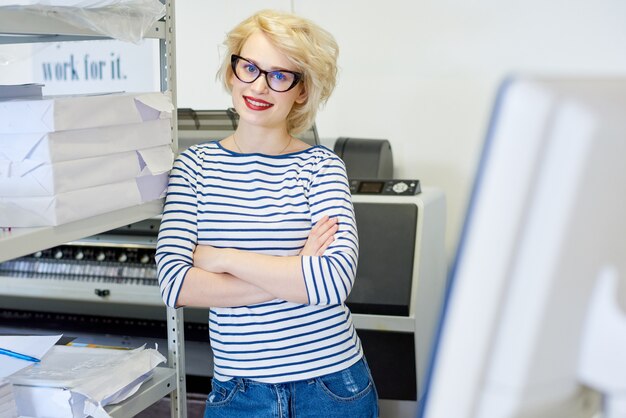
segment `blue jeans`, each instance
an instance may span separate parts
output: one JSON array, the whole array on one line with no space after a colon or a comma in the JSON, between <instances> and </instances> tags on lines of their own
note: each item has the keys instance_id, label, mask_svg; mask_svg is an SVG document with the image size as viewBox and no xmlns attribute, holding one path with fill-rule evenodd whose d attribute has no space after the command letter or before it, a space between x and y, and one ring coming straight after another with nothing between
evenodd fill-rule
<instances>
[{"instance_id":1,"label":"blue jeans","mask_svg":"<svg viewBox=\"0 0 626 418\"><path fill-rule=\"evenodd\" d=\"M373 418L378 417L377 393L368 366L363 358L356 363L342 371L311 379L278 384L269 384L241 378L236 378L223 382L213 379L212 390L207 399L204 418L237 418L241 417L276 418L353 418Z\"/></svg>"}]
</instances>

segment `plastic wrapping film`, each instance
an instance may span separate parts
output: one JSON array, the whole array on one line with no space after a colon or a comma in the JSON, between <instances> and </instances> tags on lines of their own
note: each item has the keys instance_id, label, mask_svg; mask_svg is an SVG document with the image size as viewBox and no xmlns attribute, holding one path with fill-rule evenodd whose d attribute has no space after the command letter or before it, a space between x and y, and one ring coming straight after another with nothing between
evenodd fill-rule
<instances>
[{"instance_id":1,"label":"plastic wrapping film","mask_svg":"<svg viewBox=\"0 0 626 418\"><path fill-rule=\"evenodd\" d=\"M146 380L150 379L156 367L160 364L166 362L166 358L155 349L147 349L143 346L132 350L126 350L72 346L54 346L42 359L40 363L11 375L7 380L13 383L18 412L20 416L37 417L81 417L110 418L109 414L104 410L104 406L121 402L134 394Z\"/></svg>"},{"instance_id":2,"label":"plastic wrapping film","mask_svg":"<svg viewBox=\"0 0 626 418\"><path fill-rule=\"evenodd\" d=\"M64 22L83 29L88 29L105 36L124 41L139 43L143 38L145 34L155 22L165 15L165 6L158 0L23 0L0 0L0 14L4 8L18 9L41 14Z\"/></svg>"}]
</instances>

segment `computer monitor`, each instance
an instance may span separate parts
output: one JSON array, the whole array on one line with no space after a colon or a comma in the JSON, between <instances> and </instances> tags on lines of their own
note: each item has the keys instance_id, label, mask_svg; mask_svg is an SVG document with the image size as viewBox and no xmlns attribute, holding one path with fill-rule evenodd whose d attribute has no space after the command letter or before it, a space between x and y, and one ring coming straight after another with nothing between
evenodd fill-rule
<instances>
[{"instance_id":1,"label":"computer monitor","mask_svg":"<svg viewBox=\"0 0 626 418\"><path fill-rule=\"evenodd\" d=\"M499 90L450 278L423 402L418 416L425 418L567 418L590 417L603 408L606 417L626 417L626 376L626 79L566 79L515 78L506 81Z\"/></svg>"}]
</instances>

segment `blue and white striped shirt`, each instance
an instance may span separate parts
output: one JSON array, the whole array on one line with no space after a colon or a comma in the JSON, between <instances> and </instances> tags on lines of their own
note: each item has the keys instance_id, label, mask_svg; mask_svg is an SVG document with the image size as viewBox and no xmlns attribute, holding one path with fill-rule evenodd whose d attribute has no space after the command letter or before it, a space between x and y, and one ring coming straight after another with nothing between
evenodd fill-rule
<instances>
[{"instance_id":1,"label":"blue and white striped shirt","mask_svg":"<svg viewBox=\"0 0 626 418\"><path fill-rule=\"evenodd\" d=\"M305 305L278 300L253 305L209 310L209 325L211 345L214 353L214 375L219 381L241 376L270 384L311 378L346 369L362 357L361 345L353 325L350 312L344 303L354 283L358 253L358 240L353 208L344 164L334 153L321 146L285 155L240 154L223 148L217 141L193 146L179 156L172 170L158 241L156 256L161 293L167 306L175 306L186 273L193 266L193 251L197 245L231 248L278 256L296 256L303 247L312 227L325 215L338 218L339 229L333 242L322 256L301 256L301 262L309 303Z\"/></svg>"}]
</instances>

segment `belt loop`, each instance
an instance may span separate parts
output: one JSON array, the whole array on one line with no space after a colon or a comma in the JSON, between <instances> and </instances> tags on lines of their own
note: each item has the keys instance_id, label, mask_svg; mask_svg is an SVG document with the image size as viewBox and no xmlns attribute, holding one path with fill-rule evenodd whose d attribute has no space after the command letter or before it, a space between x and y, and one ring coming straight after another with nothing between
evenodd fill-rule
<instances>
[{"instance_id":1,"label":"belt loop","mask_svg":"<svg viewBox=\"0 0 626 418\"><path fill-rule=\"evenodd\" d=\"M238 377L237 380L237 385L240 391L244 393L245 393L247 384L246 380L244 378Z\"/></svg>"}]
</instances>

